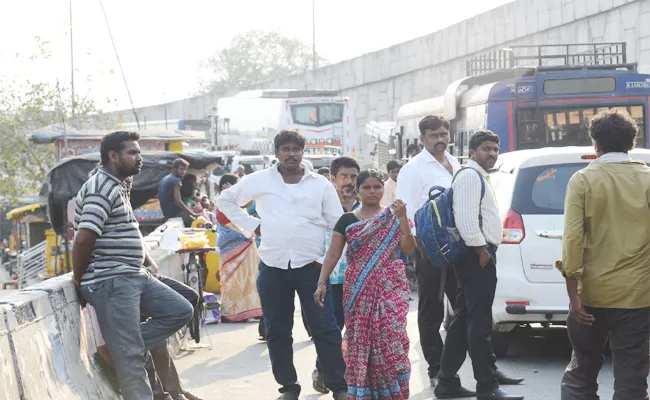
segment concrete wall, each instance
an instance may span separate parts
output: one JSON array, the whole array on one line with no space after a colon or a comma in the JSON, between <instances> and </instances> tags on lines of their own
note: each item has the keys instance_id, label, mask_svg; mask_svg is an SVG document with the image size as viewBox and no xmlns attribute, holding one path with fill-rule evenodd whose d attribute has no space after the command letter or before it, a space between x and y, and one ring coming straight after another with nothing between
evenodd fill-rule
<instances>
[{"instance_id":1,"label":"concrete wall","mask_svg":"<svg viewBox=\"0 0 650 400\"><path fill-rule=\"evenodd\" d=\"M0 400L34 400L57 399L81 400L118 399L118 396L93 359L97 347L95 328L89 321L85 312L81 310L70 275L49 280L16 293L0 298L0 393Z\"/></svg>"},{"instance_id":2,"label":"concrete wall","mask_svg":"<svg viewBox=\"0 0 650 400\"><path fill-rule=\"evenodd\" d=\"M366 122L393 120L400 106L407 103L441 95L449 83L465 76L465 60L475 54L512 45L533 45L566 43L627 42L628 62L639 62L642 70L650 74L650 0L518 0L434 33L378 51L302 74L293 75L271 82L261 83L254 88L334 89L349 97L356 113L357 132L361 141L360 145L363 162L367 164L371 140L363 141L363 133ZM217 98L208 95L174 103L174 112L168 107L168 118L197 118L208 115ZM160 115L161 105L143 108L141 115Z\"/></svg>"}]
</instances>

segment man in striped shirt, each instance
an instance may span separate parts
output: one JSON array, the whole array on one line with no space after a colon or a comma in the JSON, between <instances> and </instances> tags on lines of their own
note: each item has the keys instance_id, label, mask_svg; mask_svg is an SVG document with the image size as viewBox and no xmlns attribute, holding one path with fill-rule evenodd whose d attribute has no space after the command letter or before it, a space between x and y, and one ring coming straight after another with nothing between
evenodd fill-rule
<instances>
[{"instance_id":1,"label":"man in striped shirt","mask_svg":"<svg viewBox=\"0 0 650 400\"><path fill-rule=\"evenodd\" d=\"M502 239L502 227L496 198L488 174L498 160L500 137L488 130L475 132L469 142L470 159L466 167L456 172L452 185L454 191L453 202L454 219L459 232L465 243L471 250L453 267L458 281L458 289L454 312L444 345L438 384L433 393L439 398L474 397L462 387L457 373L464 362L468 351L470 355L477 385L476 396L478 400L518 400L524 397L509 395L499 388L499 379L491 345L492 323L492 306L494 299L497 281L496 268L496 250ZM482 195L482 186L486 189Z\"/></svg>"},{"instance_id":2,"label":"man in striped shirt","mask_svg":"<svg viewBox=\"0 0 650 400\"><path fill-rule=\"evenodd\" d=\"M95 309L101 330L115 367L122 396L126 400L152 399L153 395L145 370L145 353L163 342L191 319L193 311L191 304L179 294L152 276L143 266L157 267L145 250L143 240L129 200L128 188L123 183L126 178L138 174L143 166L137 133L118 131L104 137L100 146L102 168L83 185L76 198L74 226L75 238L72 256L74 269L73 279L78 289L81 302L88 301Z\"/></svg>"}]
</instances>

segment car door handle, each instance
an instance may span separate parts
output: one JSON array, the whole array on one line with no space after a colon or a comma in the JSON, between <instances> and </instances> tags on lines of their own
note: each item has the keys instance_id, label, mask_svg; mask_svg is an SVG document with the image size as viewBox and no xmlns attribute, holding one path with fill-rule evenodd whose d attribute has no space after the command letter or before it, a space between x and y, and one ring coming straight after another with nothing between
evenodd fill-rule
<instances>
[{"instance_id":1,"label":"car door handle","mask_svg":"<svg viewBox=\"0 0 650 400\"><path fill-rule=\"evenodd\" d=\"M537 235L541 237L555 239L562 239L563 235L563 231L558 231L540 230L534 229L533 232Z\"/></svg>"}]
</instances>

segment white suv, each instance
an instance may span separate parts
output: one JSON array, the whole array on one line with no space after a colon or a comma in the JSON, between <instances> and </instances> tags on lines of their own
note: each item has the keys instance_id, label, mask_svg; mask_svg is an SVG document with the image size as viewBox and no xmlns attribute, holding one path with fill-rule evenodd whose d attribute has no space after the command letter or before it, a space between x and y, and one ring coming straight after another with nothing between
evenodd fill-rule
<instances>
[{"instance_id":1,"label":"white suv","mask_svg":"<svg viewBox=\"0 0 650 400\"><path fill-rule=\"evenodd\" d=\"M494 168L490 173L503 223L503 241L497 252L497 273L498 281L493 307L493 345L495 353L499 356L506 354L510 340L510 333L518 326L534 323L565 325L568 312L568 300L564 279L555 266L556 260L561 260L564 204L567 183L575 172L585 167L596 158L593 147L564 147L518 151L502 154ZM650 150L638 149L629 153L633 159L650 163Z\"/></svg>"}]
</instances>

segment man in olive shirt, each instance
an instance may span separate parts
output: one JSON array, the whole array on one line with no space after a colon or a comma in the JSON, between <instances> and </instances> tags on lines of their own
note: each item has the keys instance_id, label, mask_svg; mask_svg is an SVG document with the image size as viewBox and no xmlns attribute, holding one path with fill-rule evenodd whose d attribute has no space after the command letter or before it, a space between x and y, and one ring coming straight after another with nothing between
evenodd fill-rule
<instances>
[{"instance_id":1,"label":"man in olive shirt","mask_svg":"<svg viewBox=\"0 0 650 400\"><path fill-rule=\"evenodd\" d=\"M562 271L565 276L570 303L570 312L567 323L569 335L573 348L572 360L566 369L561 384L561 400L597 399L598 382L597 378L603 362L602 351L609 335L613 359L615 400L648 400L650 302L650 168L642 162L633 161L627 153L634 147L639 128L625 111L612 110L598 115L593 121L589 130L598 158L586 168L576 173L568 183L565 207Z\"/></svg>"}]
</instances>

